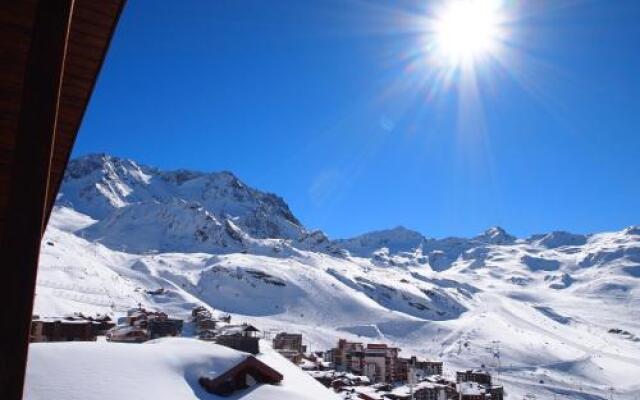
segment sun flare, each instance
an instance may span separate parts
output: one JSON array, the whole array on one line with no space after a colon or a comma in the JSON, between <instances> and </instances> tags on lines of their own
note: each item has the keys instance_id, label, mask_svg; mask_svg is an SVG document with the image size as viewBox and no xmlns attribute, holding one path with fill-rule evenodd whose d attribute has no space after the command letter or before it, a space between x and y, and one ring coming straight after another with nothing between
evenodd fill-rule
<instances>
[{"instance_id":1,"label":"sun flare","mask_svg":"<svg viewBox=\"0 0 640 400\"><path fill-rule=\"evenodd\" d=\"M472 63L480 58L492 55L498 47L502 34L502 19L500 2L495 0L449 0L437 13L433 25L433 43L439 57L449 64L457 65Z\"/></svg>"}]
</instances>

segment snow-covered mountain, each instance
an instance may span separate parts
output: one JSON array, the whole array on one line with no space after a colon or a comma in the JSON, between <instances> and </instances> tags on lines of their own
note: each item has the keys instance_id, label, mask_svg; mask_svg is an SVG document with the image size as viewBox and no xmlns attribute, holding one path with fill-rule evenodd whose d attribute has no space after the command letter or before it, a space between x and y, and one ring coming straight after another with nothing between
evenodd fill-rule
<instances>
[{"instance_id":1,"label":"snow-covered mountain","mask_svg":"<svg viewBox=\"0 0 640 400\"><path fill-rule=\"evenodd\" d=\"M300 239L306 232L281 198L273 194L260 192L245 185L230 172L204 173L181 170L175 171L164 171L140 165L133 161L102 154L95 154L72 160L69 164L57 202L100 221L98 225L86 232L92 239L104 238L114 245L128 239L128 234L139 239L150 232L144 230L155 220L156 227L160 229L153 236L178 235L184 238L191 233L194 240L194 248L189 248L187 239L172 247L170 240L160 243L164 238L146 238L162 246L156 250L194 251L205 248L220 250L242 240L235 236L235 226L255 238ZM192 232L186 232L187 224L198 228Z\"/></svg>"},{"instance_id":2,"label":"snow-covered mountain","mask_svg":"<svg viewBox=\"0 0 640 400\"><path fill-rule=\"evenodd\" d=\"M330 348L338 337L397 344L407 353L441 358L451 367L473 367L496 364L497 358L486 350L500 340L501 379L512 399L529 392L550 398L555 394L584 399L608 398L610 387L615 387L617 399L640 396L640 228L634 226L620 231L588 235L554 232L517 239L501 228L493 227L475 237L434 239L402 227L365 234L351 239L331 240L321 232L308 230L296 219L282 198L250 188L229 173L167 172L107 155L92 155L71 161L43 245L36 300L36 313L53 316L73 311L117 313L138 302L176 314L186 314L194 304L203 303L264 328L302 332L311 348ZM166 288L162 295L147 294L146 289Z\"/></svg>"}]
</instances>

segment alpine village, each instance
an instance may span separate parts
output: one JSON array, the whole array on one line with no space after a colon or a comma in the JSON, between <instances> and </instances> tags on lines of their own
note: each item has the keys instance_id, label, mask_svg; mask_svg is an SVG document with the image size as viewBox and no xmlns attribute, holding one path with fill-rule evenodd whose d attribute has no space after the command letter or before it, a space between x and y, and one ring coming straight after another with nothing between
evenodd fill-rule
<instances>
[{"instance_id":1,"label":"alpine village","mask_svg":"<svg viewBox=\"0 0 640 400\"><path fill-rule=\"evenodd\" d=\"M476 369L463 370L445 374L442 361L420 359L415 356L402 357L400 348L381 343L351 342L340 338L334 348L318 351L310 351L299 333L264 331L249 323L231 321L231 315L222 313L201 305L193 308L189 320L169 317L165 312L148 310L139 305L126 311L126 315L113 320L107 315L88 316L78 313L58 318L33 316L30 342L96 341L141 343L164 337L184 336L228 347L248 354L247 358L215 377L201 376L198 382L207 392L220 396L230 396L236 391L249 387L251 382L278 385L284 377L279 372L254 356L260 353L261 346L268 346L322 384L337 393L344 399L383 400L502 400L505 395L503 386L498 383L492 372L483 365Z\"/></svg>"}]
</instances>

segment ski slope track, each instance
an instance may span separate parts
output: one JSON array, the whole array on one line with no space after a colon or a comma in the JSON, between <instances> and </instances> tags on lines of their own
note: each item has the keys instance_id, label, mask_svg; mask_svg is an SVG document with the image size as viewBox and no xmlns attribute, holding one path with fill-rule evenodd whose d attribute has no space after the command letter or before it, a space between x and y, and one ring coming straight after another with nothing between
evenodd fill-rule
<instances>
[{"instance_id":1,"label":"ski slope track","mask_svg":"<svg viewBox=\"0 0 640 400\"><path fill-rule=\"evenodd\" d=\"M71 161L43 242L34 313L46 316L58 316L73 312L118 314L139 303L185 318L195 304L205 304L221 313L231 313L234 319L254 323L261 329L301 332L312 350L332 348L339 337L368 342L380 341L400 346L404 356L415 354L444 360L446 372L485 365L497 372L509 398L520 398L529 392L541 398L607 399L612 394L619 399L640 398L640 227L630 227L619 231L585 235L557 231L518 239L497 226L475 237L434 239L402 227L365 234L355 238L335 240L303 226L280 197L251 188L230 173L205 173L186 171L165 171L99 153ZM166 289L162 295L149 295L147 290Z\"/></svg>"}]
</instances>

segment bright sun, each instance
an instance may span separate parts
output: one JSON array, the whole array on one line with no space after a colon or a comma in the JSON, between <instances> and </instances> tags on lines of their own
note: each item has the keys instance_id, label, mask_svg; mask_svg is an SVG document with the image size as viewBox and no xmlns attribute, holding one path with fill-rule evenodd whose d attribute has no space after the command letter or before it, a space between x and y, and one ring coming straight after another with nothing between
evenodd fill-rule
<instances>
[{"instance_id":1,"label":"bright sun","mask_svg":"<svg viewBox=\"0 0 640 400\"><path fill-rule=\"evenodd\" d=\"M439 57L443 57L446 62L451 65L471 64L481 57L489 56L496 50L502 34L501 30L502 20L500 2L495 0L449 0L437 13L433 25L433 29L436 51Z\"/></svg>"}]
</instances>

